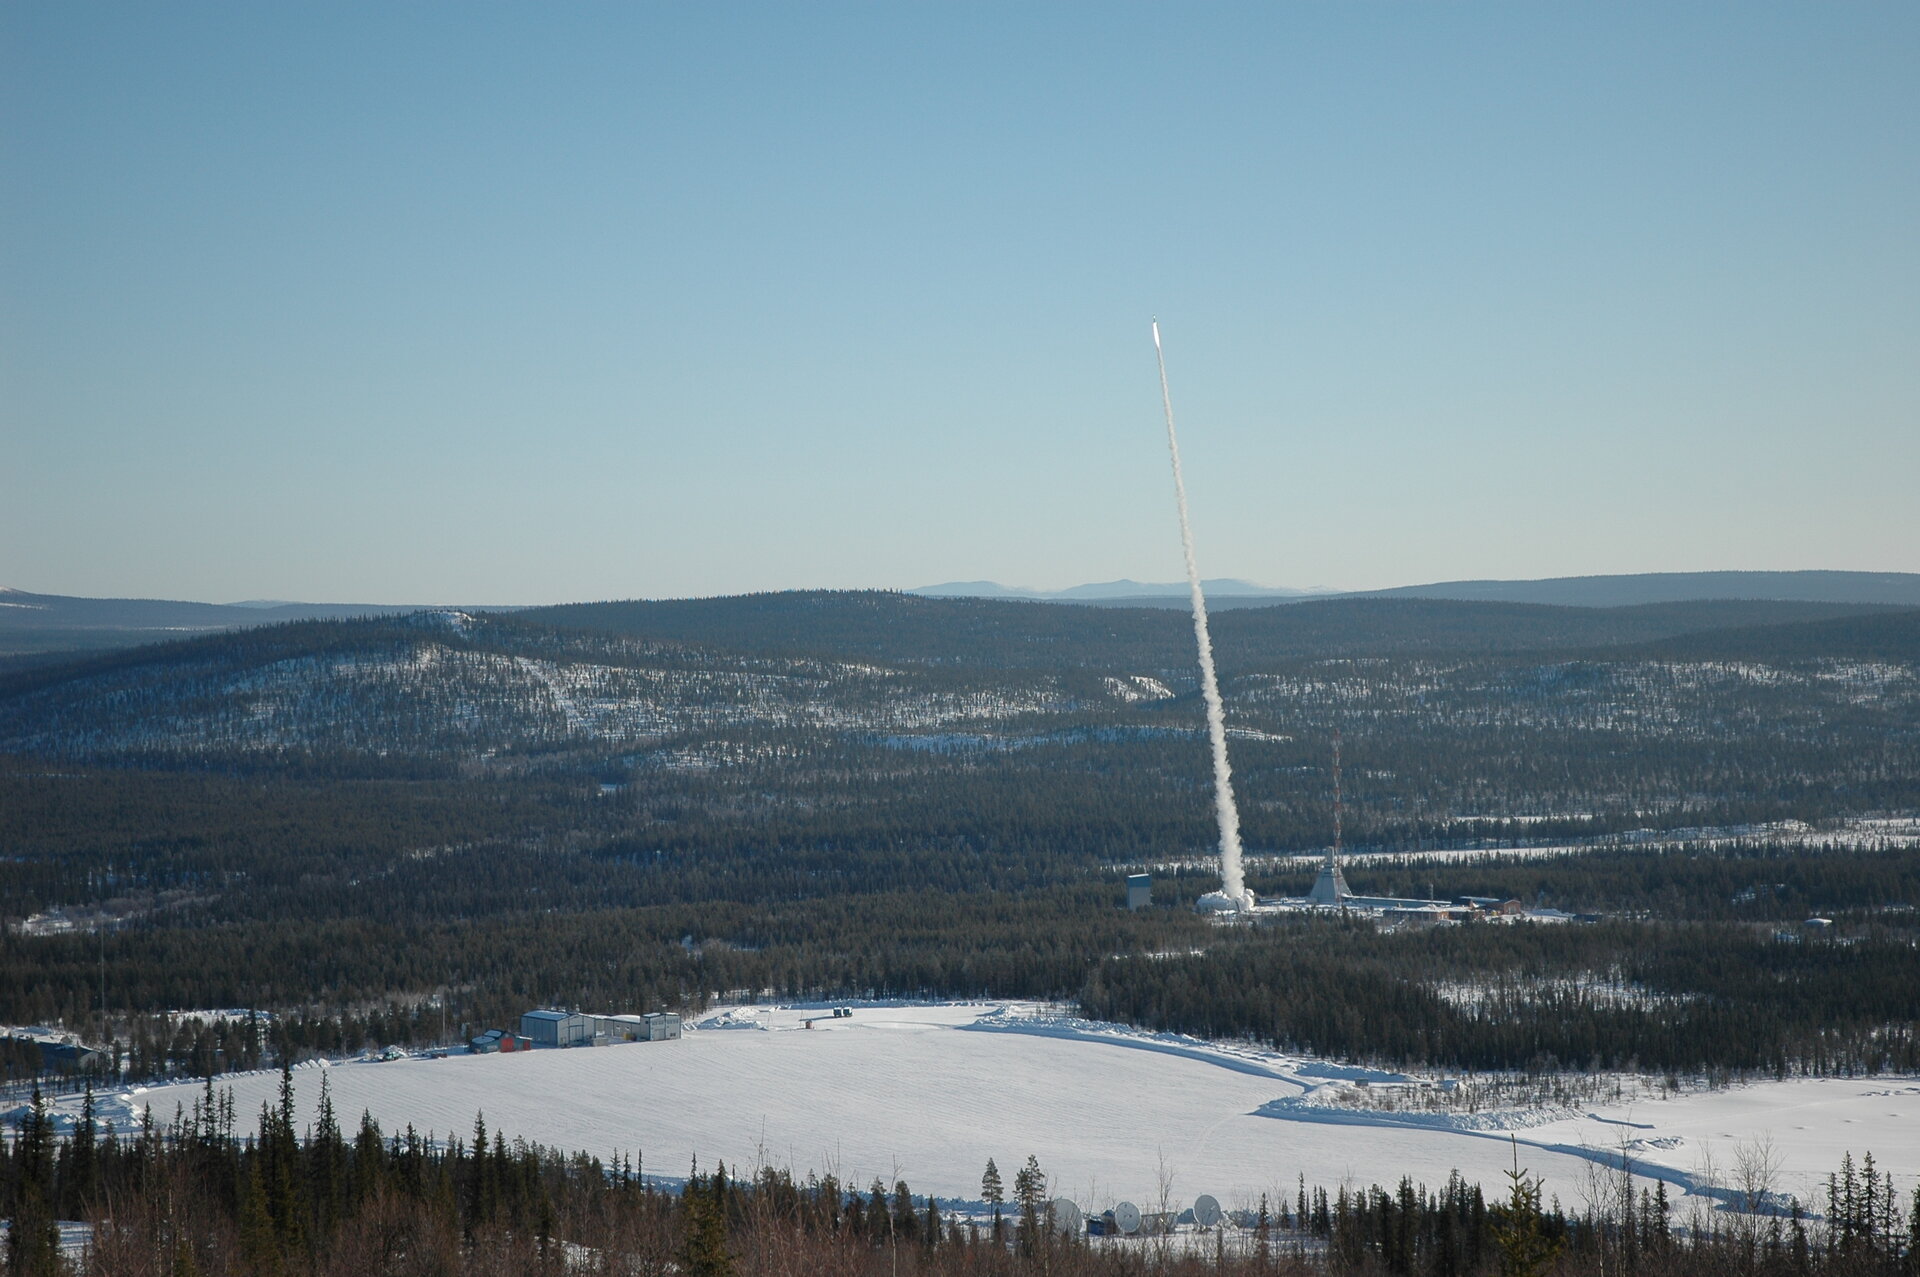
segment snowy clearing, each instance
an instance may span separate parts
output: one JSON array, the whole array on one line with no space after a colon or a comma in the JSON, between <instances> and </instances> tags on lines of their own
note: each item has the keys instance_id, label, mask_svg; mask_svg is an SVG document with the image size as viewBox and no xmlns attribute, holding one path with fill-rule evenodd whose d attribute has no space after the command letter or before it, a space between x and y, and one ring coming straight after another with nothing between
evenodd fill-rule
<instances>
[{"instance_id":1,"label":"snowy clearing","mask_svg":"<svg viewBox=\"0 0 1920 1277\"><path fill-rule=\"evenodd\" d=\"M1182 1206L1209 1192L1230 1209L1255 1205L1263 1193L1293 1198L1298 1175L1321 1187L1395 1185L1403 1175L1437 1188L1454 1168L1499 1195L1514 1154L1569 1208L1579 1208L1623 1148L1637 1173L1658 1176L1680 1191L1726 1197L1741 1161L1776 1160L1773 1188L1818 1208L1819 1188L1845 1152L1869 1153L1906 1193L1920 1171L1920 1077L1773 1081L1574 1110L1451 1112L1361 1110L1327 1102L1341 1086L1404 1083L1403 1075L1074 1019L1031 1004L856 1005L854 1017L803 1025L821 1007L737 1008L692 1021L683 1040L520 1054L339 1064L325 1068L340 1121L351 1130L364 1108L390 1133L408 1126L464 1137L483 1110L489 1129L571 1151L640 1153L647 1173L679 1178L695 1159L745 1169L759 1162L838 1175L853 1186L905 1178L917 1192L971 1202L989 1157L1009 1175L1032 1153L1051 1177L1054 1191L1098 1212L1121 1200ZM191 1083L114 1096L100 1108L123 1131L146 1104L163 1124L202 1090ZM276 1094L277 1073L227 1077L244 1123ZM320 1089L320 1067L295 1072L302 1124L311 1120Z\"/></svg>"}]
</instances>

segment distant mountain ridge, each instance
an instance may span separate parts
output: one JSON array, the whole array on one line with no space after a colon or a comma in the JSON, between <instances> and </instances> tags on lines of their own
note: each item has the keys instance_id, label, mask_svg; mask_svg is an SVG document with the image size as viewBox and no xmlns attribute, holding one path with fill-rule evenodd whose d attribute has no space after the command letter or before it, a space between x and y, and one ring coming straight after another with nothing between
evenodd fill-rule
<instances>
[{"instance_id":1,"label":"distant mountain ridge","mask_svg":"<svg viewBox=\"0 0 1920 1277\"><path fill-rule=\"evenodd\" d=\"M1699 601L1732 600L1920 606L1920 574L1816 570L1794 571L1725 571L1597 575L1527 580L1459 580L1366 591L1258 586L1240 579L1210 579L1202 582L1209 604L1232 608L1342 598L1416 598L1602 608ZM1124 580L1048 591L1003 586L991 581L953 582L906 591L923 597L973 597L1133 606L1184 606L1189 591L1185 583L1143 583Z\"/></svg>"},{"instance_id":2,"label":"distant mountain ridge","mask_svg":"<svg viewBox=\"0 0 1920 1277\"><path fill-rule=\"evenodd\" d=\"M1116 581L1084 584L1059 590L1045 591L1027 587L1007 587L991 581L952 582L910 589L904 592L925 597L1003 598L1036 601L1097 601L1169 598L1185 601L1190 591L1186 582L1144 583L1124 578ZM1209 599L1216 597L1251 597L1271 601L1299 598L1322 597L1341 592L1324 588L1263 587L1237 578L1203 579L1202 586Z\"/></svg>"},{"instance_id":3,"label":"distant mountain ridge","mask_svg":"<svg viewBox=\"0 0 1920 1277\"><path fill-rule=\"evenodd\" d=\"M1816 570L1795 571L1730 571L1597 575L1521 581L1476 580L1445 582L1354 593L1359 597L1417 597L1466 601L1518 602L1587 607L1615 607L1674 602L1735 599L1798 602L1920 606L1920 574Z\"/></svg>"},{"instance_id":4,"label":"distant mountain ridge","mask_svg":"<svg viewBox=\"0 0 1920 1277\"><path fill-rule=\"evenodd\" d=\"M1920 574L1835 571L1752 572L1728 571L1568 577L1526 581L1468 580L1350 592L1315 588L1267 587L1228 577L1203 581L1211 609L1223 612L1343 600L1395 599L1541 605L1594 609L1731 601L1862 606L1920 607ZM255 601L224 604L152 599L97 599L33 593L0 587L0 656L10 664L40 661L49 654L106 650L295 621L393 617L443 606ZM1085 607L1184 610L1189 593L1184 583L1146 583L1123 579L1047 591L1005 586L989 581L953 582L909 590L900 596L928 601L973 599L1007 603L1073 604ZM648 615L650 625L671 617L705 615L710 603L726 610L749 606L720 600L670 599L538 608L458 605L458 611L543 614L557 624L610 607ZM823 592L795 591L733 597L740 600L812 597Z\"/></svg>"},{"instance_id":5,"label":"distant mountain ridge","mask_svg":"<svg viewBox=\"0 0 1920 1277\"><path fill-rule=\"evenodd\" d=\"M0 654L124 647L200 634L288 622L402 615L428 609L424 604L396 605L253 601L229 604L149 599L104 599L38 594L0 586ZM511 611L515 608L497 606L490 611Z\"/></svg>"}]
</instances>

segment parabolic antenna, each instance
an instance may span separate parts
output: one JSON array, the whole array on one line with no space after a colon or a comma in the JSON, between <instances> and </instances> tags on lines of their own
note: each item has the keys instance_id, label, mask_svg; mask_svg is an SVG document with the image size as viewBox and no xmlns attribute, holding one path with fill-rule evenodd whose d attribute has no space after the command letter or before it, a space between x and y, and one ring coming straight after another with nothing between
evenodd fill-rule
<instances>
[{"instance_id":1,"label":"parabolic antenna","mask_svg":"<svg viewBox=\"0 0 1920 1277\"><path fill-rule=\"evenodd\" d=\"M1194 1203L1193 1212L1196 1224L1204 1228L1211 1228L1220 1223L1223 1217L1221 1208L1215 1196L1202 1194Z\"/></svg>"},{"instance_id":2,"label":"parabolic antenna","mask_svg":"<svg viewBox=\"0 0 1920 1277\"><path fill-rule=\"evenodd\" d=\"M1129 1201L1122 1201L1115 1206L1112 1212L1116 1228L1123 1234L1130 1235L1138 1232L1141 1225L1141 1215L1138 1207Z\"/></svg>"},{"instance_id":3,"label":"parabolic antenna","mask_svg":"<svg viewBox=\"0 0 1920 1277\"><path fill-rule=\"evenodd\" d=\"M1057 1198L1050 1202L1049 1209L1053 1227L1057 1233L1067 1236L1075 1236L1085 1233L1085 1223L1083 1214L1078 1205L1069 1199Z\"/></svg>"}]
</instances>

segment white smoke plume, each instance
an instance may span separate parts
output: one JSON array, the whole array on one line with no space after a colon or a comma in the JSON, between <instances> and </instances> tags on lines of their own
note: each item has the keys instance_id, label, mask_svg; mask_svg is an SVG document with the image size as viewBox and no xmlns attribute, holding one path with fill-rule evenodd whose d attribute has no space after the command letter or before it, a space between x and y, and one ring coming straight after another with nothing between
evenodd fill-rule
<instances>
[{"instance_id":1,"label":"white smoke plume","mask_svg":"<svg viewBox=\"0 0 1920 1277\"><path fill-rule=\"evenodd\" d=\"M1212 755L1221 864L1222 892L1234 908L1245 910L1249 905L1244 885L1238 814L1234 798L1227 750L1223 704L1218 686L1204 598L1196 558L1159 328L1155 319L1152 330L1159 373L1193 620Z\"/></svg>"}]
</instances>

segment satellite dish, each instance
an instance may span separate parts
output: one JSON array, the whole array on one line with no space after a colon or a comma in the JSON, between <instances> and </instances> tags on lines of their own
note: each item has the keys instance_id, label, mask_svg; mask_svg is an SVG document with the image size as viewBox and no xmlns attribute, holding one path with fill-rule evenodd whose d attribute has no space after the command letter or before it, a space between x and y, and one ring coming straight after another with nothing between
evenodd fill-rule
<instances>
[{"instance_id":1,"label":"satellite dish","mask_svg":"<svg viewBox=\"0 0 1920 1277\"><path fill-rule=\"evenodd\" d=\"M1216 1198L1211 1195L1201 1195L1194 1203L1193 1212L1196 1224L1203 1228L1210 1228L1220 1223L1223 1217L1221 1208Z\"/></svg>"},{"instance_id":2,"label":"satellite dish","mask_svg":"<svg viewBox=\"0 0 1920 1277\"><path fill-rule=\"evenodd\" d=\"M1122 1201L1114 1207L1113 1214L1115 1225L1120 1233L1130 1235L1138 1232L1141 1225L1141 1215L1138 1207L1129 1201Z\"/></svg>"},{"instance_id":3,"label":"satellite dish","mask_svg":"<svg viewBox=\"0 0 1920 1277\"><path fill-rule=\"evenodd\" d=\"M1077 1204L1068 1199L1056 1198L1048 1205L1054 1229L1062 1235L1074 1236L1085 1233L1085 1223L1083 1214Z\"/></svg>"}]
</instances>

